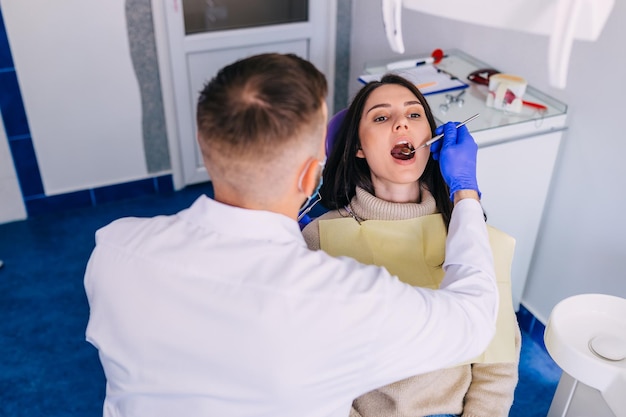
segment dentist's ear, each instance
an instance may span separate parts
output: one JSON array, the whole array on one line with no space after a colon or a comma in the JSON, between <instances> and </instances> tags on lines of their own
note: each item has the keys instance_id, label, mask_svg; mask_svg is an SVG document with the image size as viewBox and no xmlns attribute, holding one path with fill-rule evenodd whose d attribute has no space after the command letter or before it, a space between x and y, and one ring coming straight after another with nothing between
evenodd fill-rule
<instances>
[{"instance_id":1,"label":"dentist's ear","mask_svg":"<svg viewBox=\"0 0 626 417\"><path fill-rule=\"evenodd\" d=\"M307 198L312 195L317 186L321 167L318 160L312 157L310 157L306 162L303 167L298 181L298 191L303 192Z\"/></svg>"}]
</instances>

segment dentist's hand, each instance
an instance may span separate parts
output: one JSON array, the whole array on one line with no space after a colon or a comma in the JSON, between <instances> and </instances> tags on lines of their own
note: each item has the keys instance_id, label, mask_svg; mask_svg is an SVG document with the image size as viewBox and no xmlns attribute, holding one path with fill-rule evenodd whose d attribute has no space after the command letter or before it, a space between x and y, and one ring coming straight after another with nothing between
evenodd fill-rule
<instances>
[{"instance_id":1,"label":"dentist's hand","mask_svg":"<svg viewBox=\"0 0 626 417\"><path fill-rule=\"evenodd\" d=\"M437 128L436 134L444 133L444 137L440 140L435 142L431 145L431 151L434 159L439 161L440 167L443 177L450 189L450 199L454 201L454 196L457 191L464 190L475 190L480 198L480 193L477 182L476 175L477 145L465 126L455 127L459 123L449 122Z\"/></svg>"}]
</instances>

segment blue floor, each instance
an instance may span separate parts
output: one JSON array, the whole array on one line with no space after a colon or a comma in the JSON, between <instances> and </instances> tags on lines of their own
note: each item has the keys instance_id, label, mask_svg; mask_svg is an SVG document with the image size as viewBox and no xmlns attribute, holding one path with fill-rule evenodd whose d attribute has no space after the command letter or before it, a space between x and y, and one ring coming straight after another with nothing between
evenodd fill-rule
<instances>
[{"instance_id":1,"label":"blue floor","mask_svg":"<svg viewBox=\"0 0 626 417\"><path fill-rule=\"evenodd\" d=\"M104 378L95 349L85 341L84 333L88 317L88 308L82 281L85 266L94 244L94 233L100 227L119 217L128 216L149 216L174 213L187 206L200 194L212 192L209 184L200 184L174 193L147 196L105 204L89 208L42 215L27 220L0 225L0 258L6 262L0 273L0 417L67 416L100 417L104 391ZM544 350L536 327L521 326L523 331L520 377L510 417L546 417L561 372ZM520 316L520 324L528 324L528 316Z\"/></svg>"}]
</instances>

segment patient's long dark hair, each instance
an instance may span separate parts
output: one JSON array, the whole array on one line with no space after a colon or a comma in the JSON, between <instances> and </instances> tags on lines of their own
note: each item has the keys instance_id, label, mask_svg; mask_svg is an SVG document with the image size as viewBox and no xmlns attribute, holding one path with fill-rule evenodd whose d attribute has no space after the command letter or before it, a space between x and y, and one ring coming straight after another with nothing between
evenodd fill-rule
<instances>
[{"instance_id":1,"label":"patient's long dark hair","mask_svg":"<svg viewBox=\"0 0 626 417\"><path fill-rule=\"evenodd\" d=\"M409 89L422 104L433 136L437 126L430 107L422 94L414 84L402 77L388 73L381 80L368 83L358 92L351 104L338 131L332 148L328 156L323 176L323 184L320 190L323 205L330 209L337 209L345 207L355 195L357 185L370 193L375 195L371 177L370 169L365 158L357 158L356 155L360 145L359 126L365 103L372 92L381 86L391 84L399 85ZM442 214L447 229L449 224L453 207L449 197L449 189L442 176L438 162L430 155L422 176L418 180L420 184L425 185L434 197L438 211Z\"/></svg>"}]
</instances>

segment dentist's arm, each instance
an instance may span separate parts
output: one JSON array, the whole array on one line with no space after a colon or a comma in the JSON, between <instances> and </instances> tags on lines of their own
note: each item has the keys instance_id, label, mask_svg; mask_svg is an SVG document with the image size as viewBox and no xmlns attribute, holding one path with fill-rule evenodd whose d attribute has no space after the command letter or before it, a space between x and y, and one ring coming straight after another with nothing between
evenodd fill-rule
<instances>
[{"instance_id":1,"label":"dentist's arm","mask_svg":"<svg viewBox=\"0 0 626 417\"><path fill-rule=\"evenodd\" d=\"M446 257L443 267L446 273L440 288L448 288L452 289L460 283L457 277L462 275L461 271L470 268L489 276L492 284L491 290L483 293L479 296L483 305L489 313L494 330L499 301L495 283L495 273L492 255L482 209L479 201L481 194L477 183L476 168L478 146L465 126L456 127L458 123L449 122L438 128L438 133L444 133L443 139L432 144L431 149L434 159L439 161L441 172L450 189L450 197L455 206L449 228L446 244Z\"/></svg>"},{"instance_id":2,"label":"dentist's arm","mask_svg":"<svg viewBox=\"0 0 626 417\"><path fill-rule=\"evenodd\" d=\"M439 161L442 174L450 189L450 198L455 204L462 199L467 198L480 199L480 194L476 177L476 163L478 147L468 130L466 126L456 127L457 123L449 122L437 129L436 134L444 133L444 136L442 140L434 142L431 146L431 151L434 159Z\"/></svg>"},{"instance_id":3,"label":"dentist's arm","mask_svg":"<svg viewBox=\"0 0 626 417\"><path fill-rule=\"evenodd\" d=\"M480 197L478 191L470 190L458 190L460 191L456 191L453 195L453 203L456 205L459 201L463 199L470 198L474 199L478 201L480 200Z\"/></svg>"}]
</instances>

